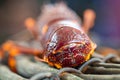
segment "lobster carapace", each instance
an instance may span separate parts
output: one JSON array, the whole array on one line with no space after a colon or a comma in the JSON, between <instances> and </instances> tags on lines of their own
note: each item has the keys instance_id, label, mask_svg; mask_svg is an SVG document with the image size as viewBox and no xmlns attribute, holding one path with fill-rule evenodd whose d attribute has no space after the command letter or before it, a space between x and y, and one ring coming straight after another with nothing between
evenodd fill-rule
<instances>
[{"instance_id":1,"label":"lobster carapace","mask_svg":"<svg viewBox=\"0 0 120 80\"><path fill-rule=\"evenodd\" d=\"M51 5L47 5L43 7L42 12L35 26L33 27L28 27L29 29L37 39L41 42L43 49L43 61L47 62L48 63L52 66L54 66L58 68L65 67L75 67L82 64L83 63L88 60L94 51L95 47L95 44L91 41L87 35L87 33L83 30L82 26L81 21L77 15L63 3L56 3L58 4Z\"/></svg>"}]
</instances>

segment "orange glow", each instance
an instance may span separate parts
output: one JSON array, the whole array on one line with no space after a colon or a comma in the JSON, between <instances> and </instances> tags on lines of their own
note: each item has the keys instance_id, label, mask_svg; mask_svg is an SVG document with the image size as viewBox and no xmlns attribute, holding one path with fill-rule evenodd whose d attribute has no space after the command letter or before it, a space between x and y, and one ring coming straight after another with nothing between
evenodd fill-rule
<instances>
[{"instance_id":1,"label":"orange glow","mask_svg":"<svg viewBox=\"0 0 120 80\"><path fill-rule=\"evenodd\" d=\"M35 24L35 20L32 18L27 18L25 21L25 25L28 29L32 29L33 28Z\"/></svg>"},{"instance_id":2,"label":"orange glow","mask_svg":"<svg viewBox=\"0 0 120 80\"><path fill-rule=\"evenodd\" d=\"M12 41L9 41L5 42L2 46L2 47L4 51L7 51L11 54L9 55L15 56L19 53L23 54L27 54L38 55L42 53L42 51L38 49L26 47L24 46L18 45Z\"/></svg>"},{"instance_id":3,"label":"orange glow","mask_svg":"<svg viewBox=\"0 0 120 80\"><path fill-rule=\"evenodd\" d=\"M42 33L43 35L47 32L48 28L48 26L46 24L42 29Z\"/></svg>"},{"instance_id":4,"label":"orange glow","mask_svg":"<svg viewBox=\"0 0 120 80\"><path fill-rule=\"evenodd\" d=\"M12 45L13 45L13 42L12 41L8 41L6 42L2 45L2 49L5 51L6 51L10 50Z\"/></svg>"},{"instance_id":5,"label":"orange glow","mask_svg":"<svg viewBox=\"0 0 120 80\"><path fill-rule=\"evenodd\" d=\"M20 51L16 48L13 48L9 51L10 55L10 56L14 57L18 55L19 53L20 55Z\"/></svg>"},{"instance_id":6,"label":"orange glow","mask_svg":"<svg viewBox=\"0 0 120 80\"><path fill-rule=\"evenodd\" d=\"M10 67L11 70L15 72L16 72L16 62L15 57L19 55L20 54L19 50L15 47L10 46L13 47L8 51L9 53L9 58L8 63Z\"/></svg>"},{"instance_id":7,"label":"orange glow","mask_svg":"<svg viewBox=\"0 0 120 80\"><path fill-rule=\"evenodd\" d=\"M2 49L5 51L8 51L10 56L15 56L20 52L18 48L17 47L14 42L10 41L8 41L2 45Z\"/></svg>"},{"instance_id":8,"label":"orange glow","mask_svg":"<svg viewBox=\"0 0 120 80\"><path fill-rule=\"evenodd\" d=\"M89 31L89 29L91 29L94 25L95 20L96 16L95 12L91 9L87 9L86 11L85 9L84 15L83 28L86 33L90 32Z\"/></svg>"},{"instance_id":9,"label":"orange glow","mask_svg":"<svg viewBox=\"0 0 120 80\"><path fill-rule=\"evenodd\" d=\"M15 72L16 72L16 62L15 57L19 55L20 53L18 49L16 47L12 46L11 45L12 48L8 51L9 53L9 58L8 63L10 67L11 70Z\"/></svg>"},{"instance_id":10,"label":"orange glow","mask_svg":"<svg viewBox=\"0 0 120 80\"><path fill-rule=\"evenodd\" d=\"M16 72L16 59L15 61L14 57L9 57L8 61L10 61L8 63L10 67L11 70L15 72Z\"/></svg>"},{"instance_id":11,"label":"orange glow","mask_svg":"<svg viewBox=\"0 0 120 80\"><path fill-rule=\"evenodd\" d=\"M27 54L38 55L43 52L40 51L42 50L32 48L24 47L26 46L21 46L17 44L12 41L9 41L5 42L2 46L2 48L5 52L6 50L9 54L9 58L8 63L11 69L11 70L16 71L15 67L16 69L16 62L15 57L21 54ZM2 55L1 54L1 50L0 53L0 58Z\"/></svg>"},{"instance_id":12,"label":"orange glow","mask_svg":"<svg viewBox=\"0 0 120 80\"><path fill-rule=\"evenodd\" d=\"M4 58L3 57L3 52L0 48L0 59Z\"/></svg>"},{"instance_id":13,"label":"orange glow","mask_svg":"<svg viewBox=\"0 0 120 80\"><path fill-rule=\"evenodd\" d=\"M7 51L9 54L8 63L12 71L16 72L16 62L15 58L14 60L15 56L19 55L19 51L15 45L14 42L10 41L6 41L8 42L5 42L2 46L3 51Z\"/></svg>"}]
</instances>

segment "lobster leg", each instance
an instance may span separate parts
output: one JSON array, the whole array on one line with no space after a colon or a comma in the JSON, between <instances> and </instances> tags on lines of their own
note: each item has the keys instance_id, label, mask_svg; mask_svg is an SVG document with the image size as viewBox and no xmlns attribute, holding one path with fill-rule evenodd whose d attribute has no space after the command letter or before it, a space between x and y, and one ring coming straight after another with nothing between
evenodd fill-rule
<instances>
[{"instance_id":1,"label":"lobster leg","mask_svg":"<svg viewBox=\"0 0 120 80\"><path fill-rule=\"evenodd\" d=\"M3 52L4 51L12 52L18 53L22 53L29 54L37 56L38 55L42 55L42 53L43 51L39 49L32 48L28 47L23 46L25 45L21 46L23 45L18 45L18 44L12 41L8 41L6 42L2 45ZM15 51L16 51L17 52L15 52ZM15 53L13 53L13 54L14 54Z\"/></svg>"},{"instance_id":2,"label":"lobster leg","mask_svg":"<svg viewBox=\"0 0 120 80\"><path fill-rule=\"evenodd\" d=\"M95 12L91 9L87 9L87 11L86 9L83 15L83 23L82 27L83 25L83 29L87 34L89 31L94 25L95 20L96 16Z\"/></svg>"},{"instance_id":3,"label":"lobster leg","mask_svg":"<svg viewBox=\"0 0 120 80\"><path fill-rule=\"evenodd\" d=\"M34 19L30 17L31 18L27 18L24 22L24 23L26 27L33 35L37 40L38 34L36 31L35 26L36 22L35 19Z\"/></svg>"},{"instance_id":4,"label":"lobster leg","mask_svg":"<svg viewBox=\"0 0 120 80\"><path fill-rule=\"evenodd\" d=\"M20 55L23 54L32 55L37 56L41 55L39 56L43 55L41 50L33 48L23 46L19 45L16 43L12 41L8 41L2 45L2 47L3 51L8 53L8 62L7 62L10 67L11 67L12 71L16 72L16 67L15 69L16 62L15 57ZM4 57L5 57L5 56L4 55Z\"/></svg>"}]
</instances>

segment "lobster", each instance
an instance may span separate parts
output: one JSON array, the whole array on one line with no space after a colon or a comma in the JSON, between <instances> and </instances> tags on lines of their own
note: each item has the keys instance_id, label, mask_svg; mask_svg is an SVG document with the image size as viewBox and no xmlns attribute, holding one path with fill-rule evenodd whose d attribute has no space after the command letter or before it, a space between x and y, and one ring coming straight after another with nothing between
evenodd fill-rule
<instances>
[{"instance_id":1,"label":"lobster","mask_svg":"<svg viewBox=\"0 0 120 80\"><path fill-rule=\"evenodd\" d=\"M96 46L90 39L87 34L88 30L93 26L95 17L95 13L91 10L90 9L86 11L85 12L84 20L84 24L82 27L81 21L75 12L68 8L66 4L64 3L57 3L53 5L46 5L42 8L42 12L35 26L33 27L27 27L33 34L35 38L41 42L43 50L42 52L43 57L40 60L48 63L49 65L54 66L58 68L67 67L75 67L82 64L83 63L88 60L93 53Z\"/></svg>"},{"instance_id":2,"label":"lobster","mask_svg":"<svg viewBox=\"0 0 120 80\"><path fill-rule=\"evenodd\" d=\"M90 57L93 53L96 47L96 45L88 36L88 32L90 28L94 25L95 15L94 11L90 9L86 10L84 14L83 25L81 21L81 20L77 14L69 8L68 8L66 4L62 2L62 3L51 4L43 6L41 15L39 16L37 21L35 22L32 18L26 19L25 24L27 28L33 35L42 45L42 50L38 51L37 52L37 56L39 51L39 53L40 57L36 57L36 59L47 63L51 66L58 67L56 68L71 67L76 67L81 65L85 62L90 59ZM31 50L33 49L20 48L20 46L14 45L16 51L16 49L18 49L16 52L21 51L30 53L34 53L36 52ZM15 53L14 49L12 52L14 51L14 53ZM8 46L7 43L6 45Z\"/></svg>"}]
</instances>

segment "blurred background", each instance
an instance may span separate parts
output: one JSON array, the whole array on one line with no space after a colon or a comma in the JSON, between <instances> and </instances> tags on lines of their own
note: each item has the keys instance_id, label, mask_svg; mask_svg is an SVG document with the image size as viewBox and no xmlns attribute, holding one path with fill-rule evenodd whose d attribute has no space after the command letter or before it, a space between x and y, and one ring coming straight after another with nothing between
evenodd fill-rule
<instances>
[{"instance_id":1,"label":"blurred background","mask_svg":"<svg viewBox=\"0 0 120 80\"><path fill-rule=\"evenodd\" d=\"M63 0L61 1L65 1L70 8L72 8L82 19L83 11L89 8L93 9L96 13L97 18L96 19L94 27L91 31L91 33L96 42L98 46L108 46L114 48L120 48L120 8L120 0ZM25 29L25 27L24 22L27 17L32 17L36 19L40 14L40 10L42 5L48 3L54 3L60 0L0 0L0 44L5 41L8 37L13 35Z\"/></svg>"}]
</instances>

